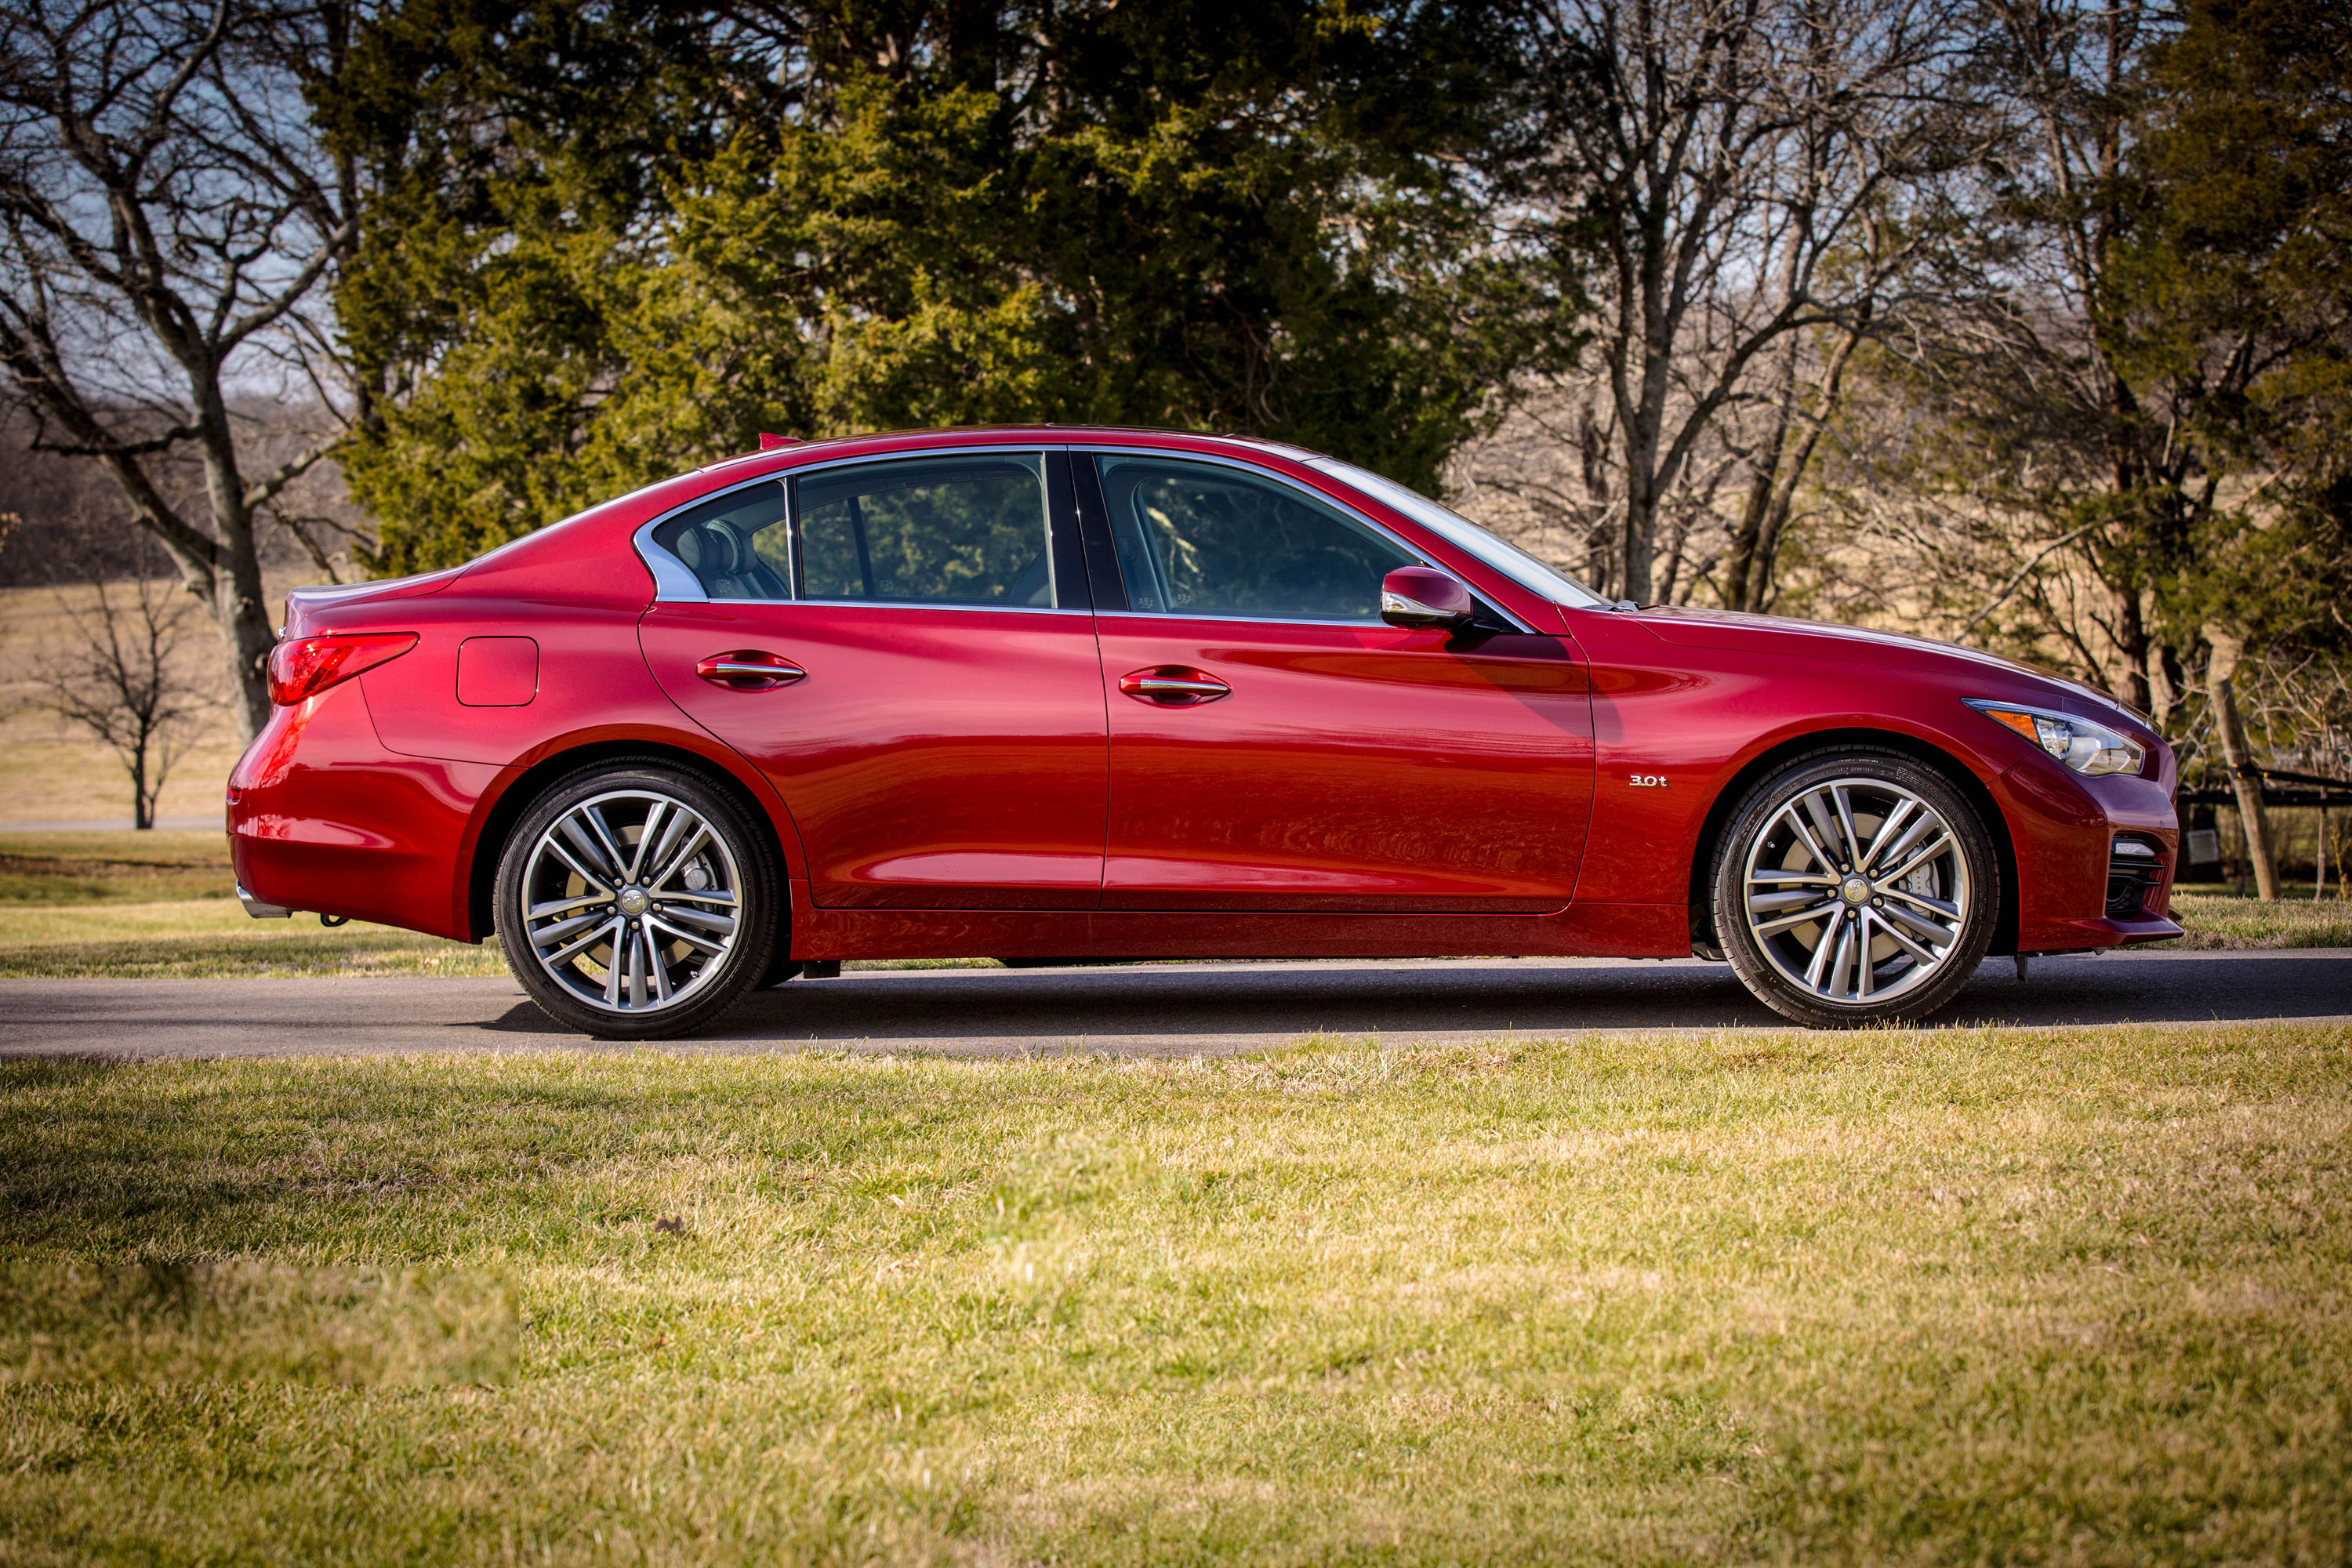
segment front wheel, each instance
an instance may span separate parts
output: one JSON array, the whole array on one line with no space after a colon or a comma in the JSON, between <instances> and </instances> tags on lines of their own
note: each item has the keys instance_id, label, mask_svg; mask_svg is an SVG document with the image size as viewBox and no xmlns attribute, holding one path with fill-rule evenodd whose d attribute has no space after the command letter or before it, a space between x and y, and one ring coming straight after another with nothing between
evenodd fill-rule
<instances>
[{"instance_id":1,"label":"front wheel","mask_svg":"<svg viewBox=\"0 0 2352 1568\"><path fill-rule=\"evenodd\" d=\"M765 974L778 940L780 880L768 845L729 798L692 773L658 764L625 763L589 768L561 781L530 807L508 841L497 879L496 923L509 966L540 1006L561 1024L601 1038L655 1040L691 1032L721 1014Z\"/></svg>"},{"instance_id":2,"label":"front wheel","mask_svg":"<svg viewBox=\"0 0 2352 1568\"><path fill-rule=\"evenodd\" d=\"M1759 784L1738 807L1717 850L1713 882L1713 915L1717 942L1747 987L1775 1012L1815 1028L1918 1018L1942 1008L1965 985L1989 946L2000 897L1999 857L1977 811L1941 774L1899 753L1858 749L1801 758Z\"/></svg>"}]
</instances>

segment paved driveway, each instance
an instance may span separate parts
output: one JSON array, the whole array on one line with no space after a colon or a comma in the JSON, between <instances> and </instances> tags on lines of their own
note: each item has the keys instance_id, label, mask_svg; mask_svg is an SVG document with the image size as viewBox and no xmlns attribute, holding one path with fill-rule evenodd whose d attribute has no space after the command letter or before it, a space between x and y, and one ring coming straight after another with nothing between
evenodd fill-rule
<instances>
[{"instance_id":1,"label":"paved driveway","mask_svg":"<svg viewBox=\"0 0 2352 1568\"><path fill-rule=\"evenodd\" d=\"M1321 1032L1413 1043L1605 1030L1788 1027L1742 991L1725 964L1530 959L1203 963L1043 970L855 972L835 980L797 981L746 1001L701 1043L720 1049L845 1048L992 1055L1075 1050L1177 1056L1249 1050ZM583 1043L556 1029L508 979L394 979L0 982L0 1055L249 1056L532 1048ZM2244 952L2146 952L2034 961L2030 980L2019 983L2008 960L1987 963L1944 1022L1955 1025L2284 1019L2352 1021L2352 949Z\"/></svg>"}]
</instances>

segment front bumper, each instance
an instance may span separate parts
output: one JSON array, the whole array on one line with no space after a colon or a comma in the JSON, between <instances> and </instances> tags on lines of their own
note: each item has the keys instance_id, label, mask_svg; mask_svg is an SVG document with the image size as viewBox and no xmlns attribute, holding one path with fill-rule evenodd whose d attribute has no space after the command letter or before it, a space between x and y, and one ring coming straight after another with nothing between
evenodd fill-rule
<instances>
[{"instance_id":1,"label":"front bumper","mask_svg":"<svg viewBox=\"0 0 2352 1568\"><path fill-rule=\"evenodd\" d=\"M2031 954L2063 952L2165 941L2183 934L2168 916L2169 893L2179 839L2168 765L2158 778L2118 775L2083 779L2036 758L2010 768L1995 781L2016 852L2018 910L2015 952ZM2117 853L2118 842L2144 846L2149 854Z\"/></svg>"}]
</instances>

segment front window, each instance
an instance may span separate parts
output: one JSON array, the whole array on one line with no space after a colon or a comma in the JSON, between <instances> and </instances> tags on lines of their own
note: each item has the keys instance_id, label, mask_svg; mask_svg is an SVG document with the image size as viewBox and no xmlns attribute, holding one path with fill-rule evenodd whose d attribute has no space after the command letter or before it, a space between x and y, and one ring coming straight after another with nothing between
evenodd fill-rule
<instances>
[{"instance_id":1,"label":"front window","mask_svg":"<svg viewBox=\"0 0 2352 1568\"><path fill-rule=\"evenodd\" d=\"M1546 600L1576 607L1601 607L1608 602L1546 563L1448 508L1399 483L1354 466L1319 456L1309 460L1311 466L1377 499Z\"/></svg>"},{"instance_id":2,"label":"front window","mask_svg":"<svg viewBox=\"0 0 2352 1568\"><path fill-rule=\"evenodd\" d=\"M1098 455L1096 459L1130 609L1185 616L1304 620L1378 621L1381 582L1389 571L1418 561L1399 544L1304 491L1223 466L1150 456Z\"/></svg>"}]
</instances>

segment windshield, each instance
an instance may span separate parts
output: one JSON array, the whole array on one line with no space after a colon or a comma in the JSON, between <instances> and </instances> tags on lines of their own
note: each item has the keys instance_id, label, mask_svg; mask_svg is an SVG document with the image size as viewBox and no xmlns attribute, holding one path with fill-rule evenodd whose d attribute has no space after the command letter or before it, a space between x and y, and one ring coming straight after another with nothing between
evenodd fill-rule
<instances>
[{"instance_id":1,"label":"windshield","mask_svg":"<svg viewBox=\"0 0 2352 1568\"><path fill-rule=\"evenodd\" d=\"M1608 602L1532 555L1444 506L1404 486L1358 467L1322 456L1308 459L1311 466L1375 497L1549 602L1580 607L1601 607Z\"/></svg>"}]
</instances>

